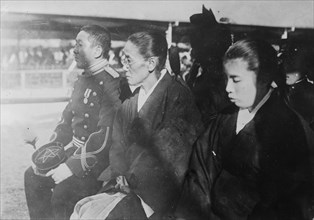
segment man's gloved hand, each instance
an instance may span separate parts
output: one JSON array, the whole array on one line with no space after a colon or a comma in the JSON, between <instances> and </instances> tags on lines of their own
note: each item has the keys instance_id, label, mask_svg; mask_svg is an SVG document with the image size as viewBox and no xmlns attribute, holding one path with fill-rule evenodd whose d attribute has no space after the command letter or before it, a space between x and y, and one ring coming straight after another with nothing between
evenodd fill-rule
<instances>
[{"instance_id":1,"label":"man's gloved hand","mask_svg":"<svg viewBox=\"0 0 314 220\"><path fill-rule=\"evenodd\" d=\"M50 176L52 177L55 182L55 184L58 184L69 177L73 175L72 171L69 168L65 163L61 163L58 167L49 171L46 175L47 177Z\"/></svg>"}]
</instances>

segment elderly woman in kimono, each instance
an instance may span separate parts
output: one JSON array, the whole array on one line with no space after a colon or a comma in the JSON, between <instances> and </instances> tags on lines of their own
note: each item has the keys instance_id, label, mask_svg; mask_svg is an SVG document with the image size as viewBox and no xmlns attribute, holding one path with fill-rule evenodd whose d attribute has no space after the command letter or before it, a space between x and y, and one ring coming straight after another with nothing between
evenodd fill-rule
<instances>
[{"instance_id":1,"label":"elderly woman in kimono","mask_svg":"<svg viewBox=\"0 0 314 220\"><path fill-rule=\"evenodd\" d=\"M138 86L131 98L126 100L118 111L115 119L113 133L113 143L109 152L110 166L104 172L102 177L105 183L101 194L81 200L75 207L72 219L159 219L173 210L181 191L183 181L188 165L193 143L202 130L202 124L200 114L194 102L194 98L189 89L181 79L175 76L171 76L164 68L167 56L167 43L164 36L156 33L141 32L133 34L129 37L123 50L122 62L126 70L126 77L130 86Z\"/></svg>"},{"instance_id":2,"label":"elderly woman in kimono","mask_svg":"<svg viewBox=\"0 0 314 220\"><path fill-rule=\"evenodd\" d=\"M196 142L192 154L190 167L184 187L182 198L177 208L177 216L186 219L263 219L267 220L278 219L312 219L311 201L313 194L310 159L313 154L313 143L310 139L310 130L297 114L287 106L276 90L272 88L271 84L277 73L277 61L276 52L268 43L257 40L242 40L237 42L228 49L224 56L224 69L226 76L226 89L229 98L235 105L226 109L213 120L206 130Z\"/></svg>"}]
</instances>

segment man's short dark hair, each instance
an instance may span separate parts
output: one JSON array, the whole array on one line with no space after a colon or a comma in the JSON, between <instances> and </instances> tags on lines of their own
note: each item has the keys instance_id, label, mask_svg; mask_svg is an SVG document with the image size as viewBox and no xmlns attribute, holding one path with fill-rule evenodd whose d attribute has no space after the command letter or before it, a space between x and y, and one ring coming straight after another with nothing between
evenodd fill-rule
<instances>
[{"instance_id":1,"label":"man's short dark hair","mask_svg":"<svg viewBox=\"0 0 314 220\"><path fill-rule=\"evenodd\" d=\"M111 47L111 35L109 31L105 28L98 25L85 25L87 26L83 26L80 30L86 32L90 35L89 38L89 39L95 47L95 45L97 45L101 46L103 50L103 54L102 54L104 58L108 58L108 54Z\"/></svg>"}]
</instances>

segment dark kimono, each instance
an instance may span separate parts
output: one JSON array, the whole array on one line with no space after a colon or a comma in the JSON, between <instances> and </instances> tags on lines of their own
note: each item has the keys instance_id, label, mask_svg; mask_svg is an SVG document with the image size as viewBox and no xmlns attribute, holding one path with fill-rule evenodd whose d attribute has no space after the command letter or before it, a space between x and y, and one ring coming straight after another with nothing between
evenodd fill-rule
<instances>
[{"instance_id":1,"label":"dark kimono","mask_svg":"<svg viewBox=\"0 0 314 220\"><path fill-rule=\"evenodd\" d=\"M107 174L106 181L113 180L118 176L125 176L132 192L138 195L154 210L155 214L165 213L173 208L176 200L179 195L181 187L188 165L193 143L202 130L202 125L200 114L195 105L193 97L190 91L186 86L183 81L166 73L138 113L137 106L138 94L125 101L118 112L114 123L113 142L110 152L110 165ZM130 204L117 206L121 213L127 209ZM131 210L133 213L137 210Z\"/></svg>"},{"instance_id":2,"label":"dark kimono","mask_svg":"<svg viewBox=\"0 0 314 220\"><path fill-rule=\"evenodd\" d=\"M177 215L186 219L297 219L310 219L311 206L310 201L313 194L310 159L314 146L307 135L310 129L304 127L306 123L301 123L300 119L284 102L275 91L257 112L253 119L236 135L236 128L238 108L234 106L227 109L214 120L196 142L191 161L189 172L186 179L181 200L177 208Z\"/></svg>"}]
</instances>

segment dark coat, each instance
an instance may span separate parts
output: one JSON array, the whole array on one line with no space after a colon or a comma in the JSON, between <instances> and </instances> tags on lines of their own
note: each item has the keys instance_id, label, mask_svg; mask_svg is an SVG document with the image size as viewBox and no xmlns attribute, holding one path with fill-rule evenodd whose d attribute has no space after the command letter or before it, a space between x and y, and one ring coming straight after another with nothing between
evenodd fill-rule
<instances>
[{"instance_id":1,"label":"dark coat","mask_svg":"<svg viewBox=\"0 0 314 220\"><path fill-rule=\"evenodd\" d=\"M113 142L110 152L110 166L105 180L109 180L114 179L118 176L125 176L130 186L131 191L138 195L157 213L163 213L167 210L173 208L175 200L179 194L180 188L188 166L188 163L193 143L203 128L199 111L197 109L192 94L182 80L171 76L167 73L160 81L139 112L137 110L137 106L138 94L125 101L119 109L114 123Z\"/></svg>"},{"instance_id":2,"label":"dark coat","mask_svg":"<svg viewBox=\"0 0 314 220\"><path fill-rule=\"evenodd\" d=\"M120 107L121 103L119 99L119 75L110 67L106 66L103 71L95 75L80 75L75 83L70 100L62 114L62 118L56 128L51 141L60 142L65 146L72 141L74 146L68 150L69 158L65 162L74 174L79 177L85 177L92 169L96 178L108 164L108 151L106 146L110 146L113 121L116 110Z\"/></svg>"},{"instance_id":3,"label":"dark coat","mask_svg":"<svg viewBox=\"0 0 314 220\"><path fill-rule=\"evenodd\" d=\"M313 190L311 174L310 154L314 146L314 142L309 143L304 128L305 123L301 123L300 119L284 102L274 91L271 96L256 114L254 118L237 134L235 133L238 110L235 106L227 109L213 121L203 135L196 141L193 152L189 172L186 179L182 197L177 209L177 215L189 219L309 219L309 200Z\"/></svg>"},{"instance_id":4,"label":"dark coat","mask_svg":"<svg viewBox=\"0 0 314 220\"><path fill-rule=\"evenodd\" d=\"M286 87L286 97L289 104L295 110L304 117L305 120L309 123L311 128L314 130L314 84L311 83L306 80L308 79L304 79L294 84Z\"/></svg>"}]
</instances>

